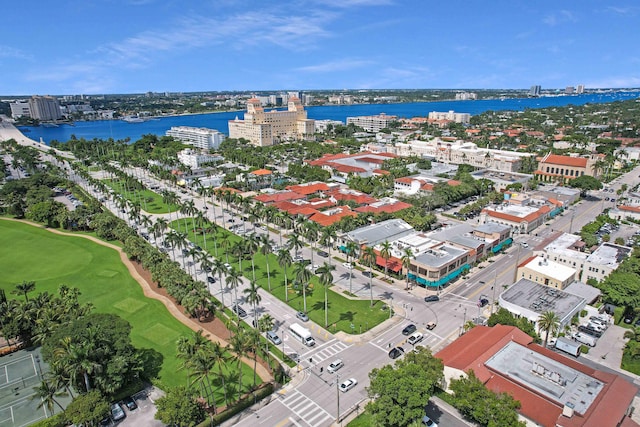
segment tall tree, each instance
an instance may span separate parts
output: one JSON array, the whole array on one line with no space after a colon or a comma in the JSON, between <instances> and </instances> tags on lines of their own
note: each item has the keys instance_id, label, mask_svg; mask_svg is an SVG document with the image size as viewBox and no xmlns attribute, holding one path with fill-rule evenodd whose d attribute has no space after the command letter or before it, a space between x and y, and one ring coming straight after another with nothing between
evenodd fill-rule
<instances>
[{"instance_id":1,"label":"tall tree","mask_svg":"<svg viewBox=\"0 0 640 427\"><path fill-rule=\"evenodd\" d=\"M319 275L320 282L324 288L324 297L325 319L325 327L329 326L328 325L328 288L333 282L333 276L332 271L336 270L334 266L325 262L322 266L318 268L317 272Z\"/></svg>"},{"instance_id":2,"label":"tall tree","mask_svg":"<svg viewBox=\"0 0 640 427\"><path fill-rule=\"evenodd\" d=\"M541 331L545 331L544 346L546 348L549 339L549 335L555 335L559 331L560 325L560 320L556 313L552 311L547 311L542 314L538 320L538 325Z\"/></svg>"}]
</instances>

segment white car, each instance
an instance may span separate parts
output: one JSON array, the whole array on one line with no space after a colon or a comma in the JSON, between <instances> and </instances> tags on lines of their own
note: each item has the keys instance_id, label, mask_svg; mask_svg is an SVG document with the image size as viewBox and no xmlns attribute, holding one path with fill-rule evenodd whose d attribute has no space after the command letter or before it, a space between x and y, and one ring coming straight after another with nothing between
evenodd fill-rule
<instances>
[{"instance_id":1,"label":"white car","mask_svg":"<svg viewBox=\"0 0 640 427\"><path fill-rule=\"evenodd\" d=\"M407 342L412 345L414 345L423 340L424 338L423 334L419 332L415 332L408 338Z\"/></svg>"},{"instance_id":2,"label":"white car","mask_svg":"<svg viewBox=\"0 0 640 427\"><path fill-rule=\"evenodd\" d=\"M342 392L346 392L353 388L357 385L357 380L354 378L349 378L341 384L340 384L339 388Z\"/></svg>"},{"instance_id":3,"label":"white car","mask_svg":"<svg viewBox=\"0 0 640 427\"><path fill-rule=\"evenodd\" d=\"M422 418L422 424L427 427L438 427L438 425L426 415Z\"/></svg>"},{"instance_id":4,"label":"white car","mask_svg":"<svg viewBox=\"0 0 640 427\"><path fill-rule=\"evenodd\" d=\"M329 364L327 368L327 370L329 373L333 373L335 372L344 366L342 360L338 359Z\"/></svg>"},{"instance_id":5,"label":"white car","mask_svg":"<svg viewBox=\"0 0 640 427\"><path fill-rule=\"evenodd\" d=\"M354 268L353 267L353 264L348 262L346 262L342 264L345 268L350 269Z\"/></svg>"}]
</instances>

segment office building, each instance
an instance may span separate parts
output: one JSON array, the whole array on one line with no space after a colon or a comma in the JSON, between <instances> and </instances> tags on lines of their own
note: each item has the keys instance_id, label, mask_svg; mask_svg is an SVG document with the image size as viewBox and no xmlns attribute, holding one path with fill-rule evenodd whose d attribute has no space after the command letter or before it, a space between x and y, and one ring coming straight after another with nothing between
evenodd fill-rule
<instances>
[{"instance_id":1,"label":"office building","mask_svg":"<svg viewBox=\"0 0 640 427\"><path fill-rule=\"evenodd\" d=\"M577 276L577 271L573 268L550 260L543 256L532 256L520 263L517 270L517 278L525 279L542 285L561 290L564 289L576 280Z\"/></svg>"},{"instance_id":2,"label":"office building","mask_svg":"<svg viewBox=\"0 0 640 427\"><path fill-rule=\"evenodd\" d=\"M269 146L282 141L305 139L312 137L315 130L314 120L307 118L307 114L298 98L290 97L288 103L288 109L284 111L271 111L265 112L259 100L253 97L247 101L247 110L243 120L237 119L229 121L229 136L236 139L243 138L258 146Z\"/></svg>"},{"instance_id":3,"label":"office building","mask_svg":"<svg viewBox=\"0 0 640 427\"><path fill-rule=\"evenodd\" d=\"M218 131L213 129L182 126L176 126L178 127L173 127L166 132L166 135L173 137L186 144L188 144L200 149L206 150L211 149L217 149L225 138L225 135Z\"/></svg>"},{"instance_id":4,"label":"office building","mask_svg":"<svg viewBox=\"0 0 640 427\"><path fill-rule=\"evenodd\" d=\"M62 114L60 106L56 98L49 96L34 96L29 101L32 118L42 121L50 121L62 118Z\"/></svg>"}]
</instances>

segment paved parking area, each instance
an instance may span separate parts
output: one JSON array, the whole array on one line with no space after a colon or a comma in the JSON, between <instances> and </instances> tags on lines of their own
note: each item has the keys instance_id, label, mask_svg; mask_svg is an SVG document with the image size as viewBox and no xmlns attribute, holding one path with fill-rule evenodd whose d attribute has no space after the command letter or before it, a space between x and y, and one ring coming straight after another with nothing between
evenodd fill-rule
<instances>
[{"instance_id":1,"label":"paved parking area","mask_svg":"<svg viewBox=\"0 0 640 427\"><path fill-rule=\"evenodd\" d=\"M116 425L120 427L138 427L142 426L149 427L164 427L164 424L154 418L157 411L154 401L163 395L163 392L153 387L151 387L133 396L138 406L137 410L131 411L125 408L126 418Z\"/></svg>"}]
</instances>

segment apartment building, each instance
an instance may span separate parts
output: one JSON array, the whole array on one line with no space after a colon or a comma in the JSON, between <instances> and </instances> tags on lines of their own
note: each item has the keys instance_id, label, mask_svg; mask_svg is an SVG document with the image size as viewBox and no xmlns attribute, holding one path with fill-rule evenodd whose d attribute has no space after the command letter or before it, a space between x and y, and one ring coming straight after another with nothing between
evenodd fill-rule
<instances>
[{"instance_id":1,"label":"apartment building","mask_svg":"<svg viewBox=\"0 0 640 427\"><path fill-rule=\"evenodd\" d=\"M365 116L347 117L346 121L347 125L352 124L362 128L368 132L378 132L382 129L388 128L390 123L398 120L398 117L393 115L386 115L385 113L381 113L381 114L373 116Z\"/></svg>"},{"instance_id":2,"label":"apartment building","mask_svg":"<svg viewBox=\"0 0 640 427\"><path fill-rule=\"evenodd\" d=\"M434 120L439 121L444 120L453 122L458 123L469 124L471 115L468 113L457 113L451 110L447 112L437 112L433 111L428 114L428 120Z\"/></svg>"},{"instance_id":3,"label":"apartment building","mask_svg":"<svg viewBox=\"0 0 640 427\"><path fill-rule=\"evenodd\" d=\"M215 162L220 162L225 159L221 156L217 155L213 155L205 152L201 152L198 150L187 149L180 151L177 155L178 160L182 163L188 166L193 169L199 169L203 164Z\"/></svg>"},{"instance_id":4,"label":"apartment building","mask_svg":"<svg viewBox=\"0 0 640 427\"><path fill-rule=\"evenodd\" d=\"M256 98L252 98L247 101L247 110L243 120L237 119L229 121L229 136L236 139L243 138L249 140L252 144L260 146L269 146L282 141L312 138L315 130L314 120L307 118L307 114L299 98L291 96L288 100L288 107L286 111L264 111L260 101Z\"/></svg>"},{"instance_id":5,"label":"apartment building","mask_svg":"<svg viewBox=\"0 0 640 427\"><path fill-rule=\"evenodd\" d=\"M174 138L186 144L192 145L195 148L205 150L214 149L218 149L220 145L226 137L224 134L214 129L183 126L176 126L166 131L166 135Z\"/></svg>"}]
</instances>

